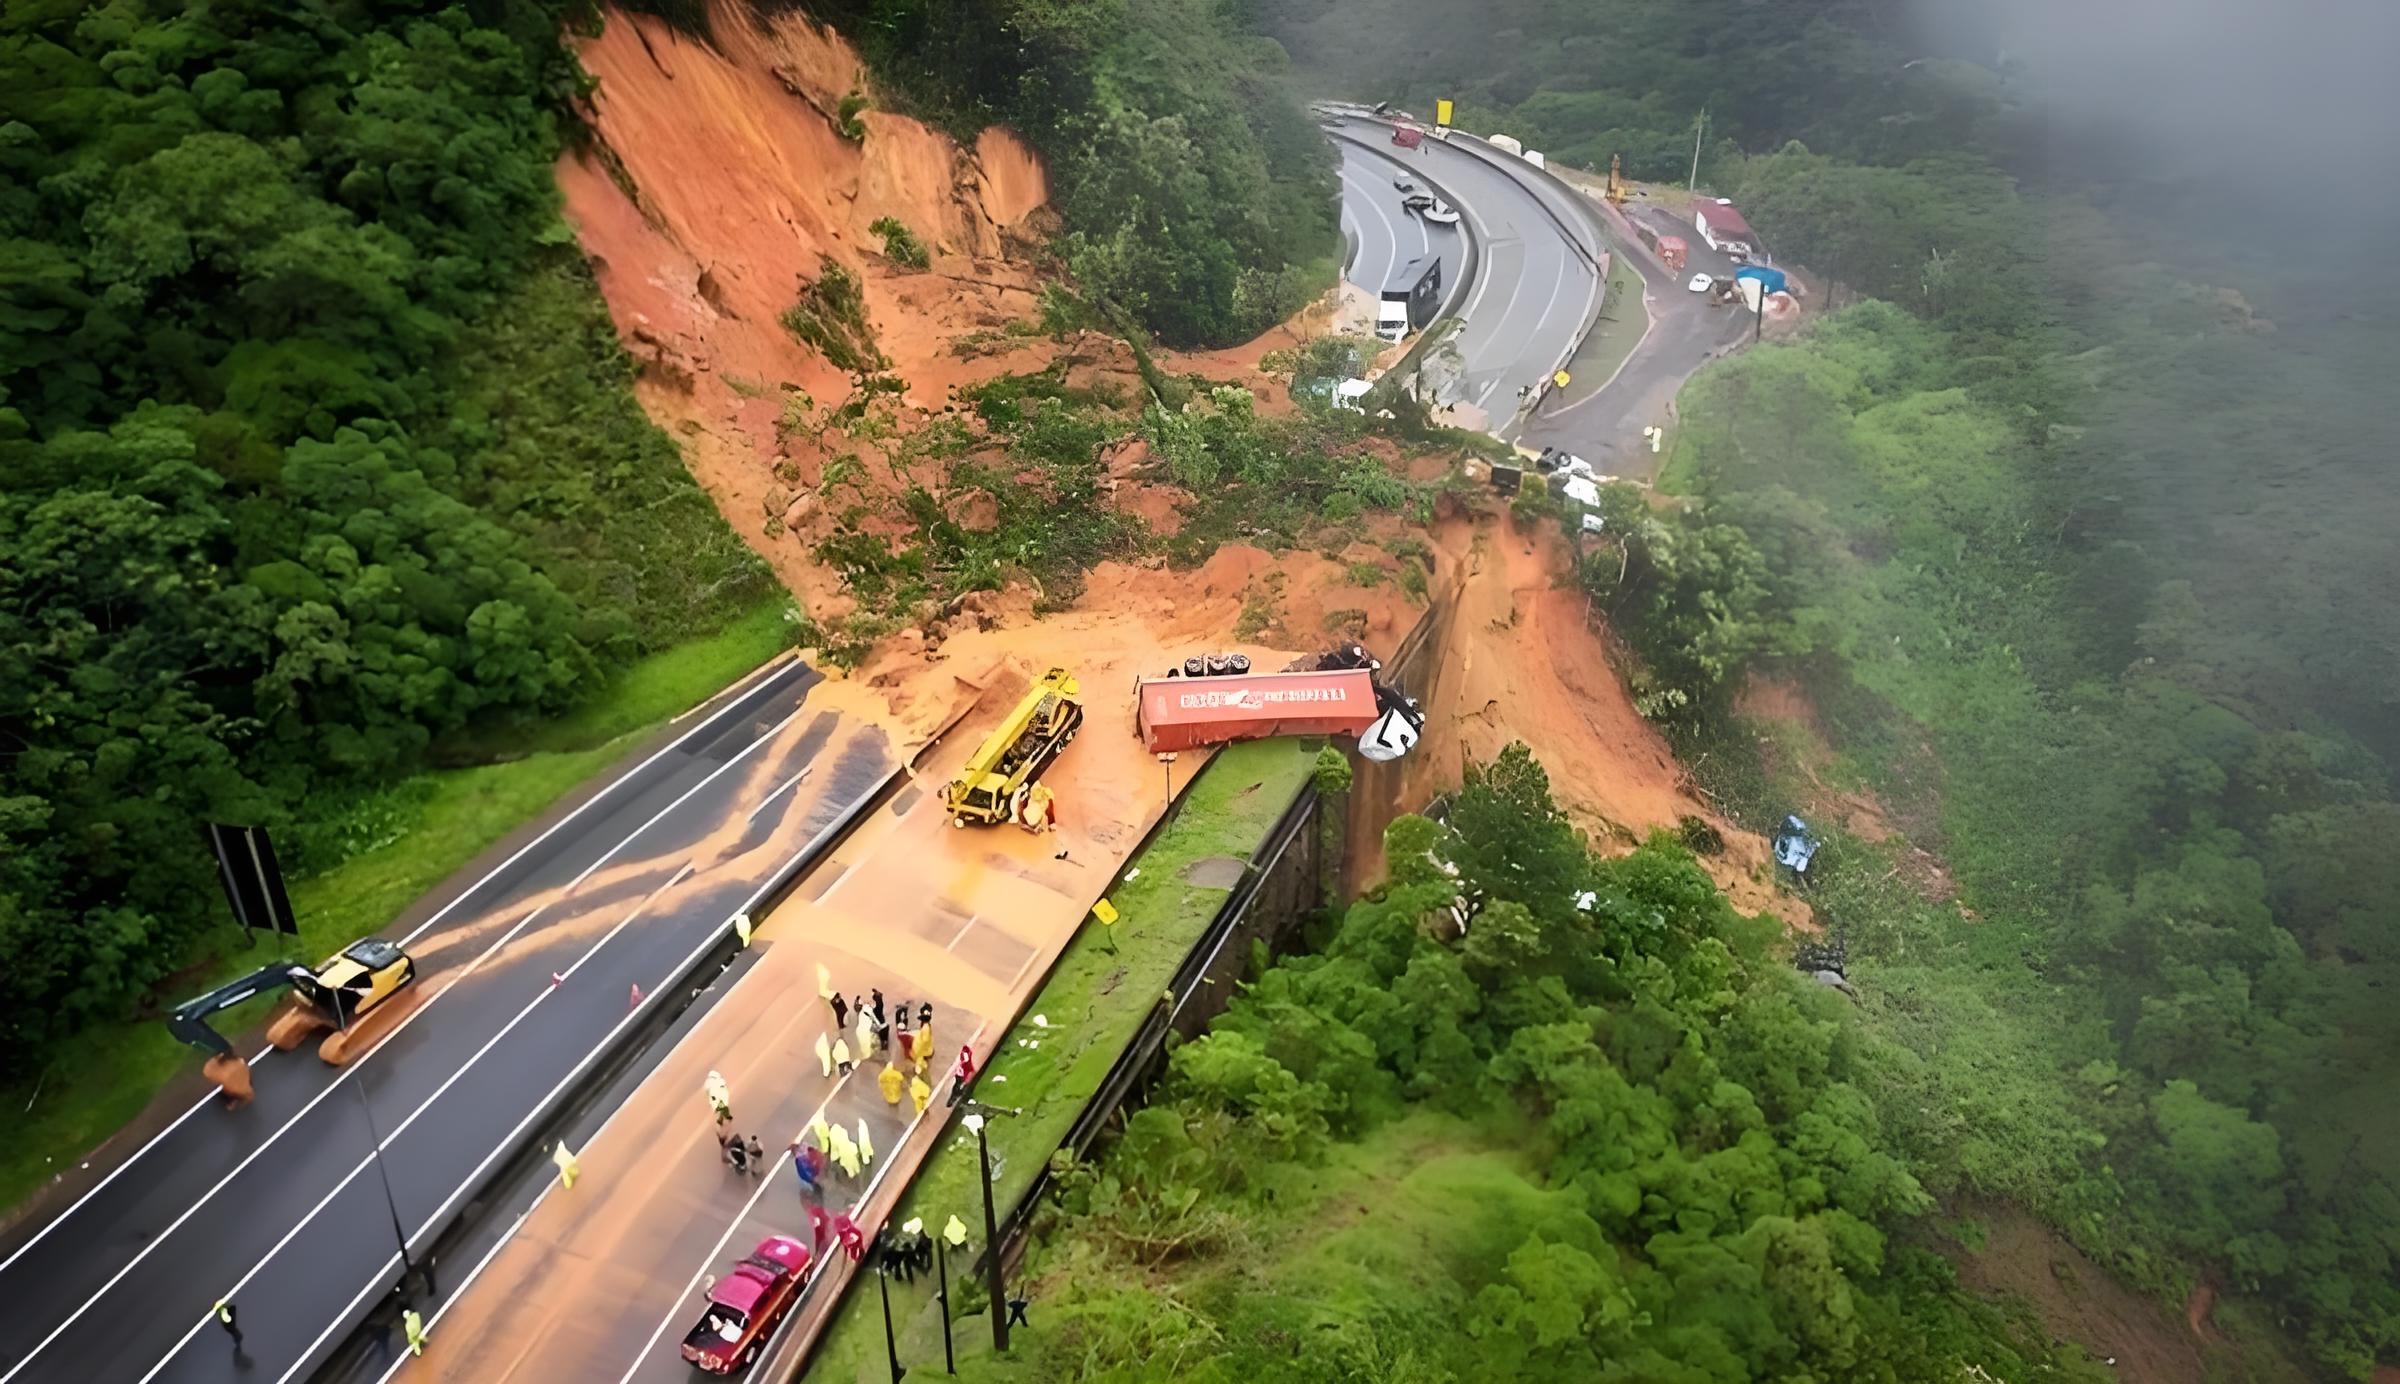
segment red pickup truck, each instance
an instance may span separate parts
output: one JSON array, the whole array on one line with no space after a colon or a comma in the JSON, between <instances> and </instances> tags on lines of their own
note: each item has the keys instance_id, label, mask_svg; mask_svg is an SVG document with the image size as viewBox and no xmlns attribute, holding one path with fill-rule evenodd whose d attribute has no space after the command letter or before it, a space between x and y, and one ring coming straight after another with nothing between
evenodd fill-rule
<instances>
[{"instance_id":1,"label":"red pickup truck","mask_svg":"<svg viewBox=\"0 0 2400 1384\"><path fill-rule=\"evenodd\" d=\"M709 1374L728 1375L752 1365L777 1324L797 1301L811 1253L809 1247L790 1237L771 1235L713 1285L702 1320L686 1335L681 1352L684 1359Z\"/></svg>"}]
</instances>

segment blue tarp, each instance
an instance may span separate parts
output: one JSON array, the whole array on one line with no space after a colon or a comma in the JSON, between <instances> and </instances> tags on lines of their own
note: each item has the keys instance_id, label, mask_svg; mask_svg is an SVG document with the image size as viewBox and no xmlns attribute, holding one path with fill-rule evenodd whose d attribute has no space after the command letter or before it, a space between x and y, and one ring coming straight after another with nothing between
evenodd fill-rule
<instances>
[{"instance_id":1,"label":"blue tarp","mask_svg":"<svg viewBox=\"0 0 2400 1384\"><path fill-rule=\"evenodd\" d=\"M1761 283L1763 293L1786 292L1787 280L1783 271L1768 266L1746 265L1736 269L1733 278L1738 279L1755 279Z\"/></svg>"}]
</instances>

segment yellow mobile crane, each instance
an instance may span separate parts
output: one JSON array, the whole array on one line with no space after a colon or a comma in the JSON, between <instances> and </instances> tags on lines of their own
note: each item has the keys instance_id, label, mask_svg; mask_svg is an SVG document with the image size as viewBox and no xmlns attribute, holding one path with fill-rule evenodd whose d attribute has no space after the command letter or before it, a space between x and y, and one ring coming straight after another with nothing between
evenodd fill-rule
<instances>
[{"instance_id":1,"label":"yellow mobile crane","mask_svg":"<svg viewBox=\"0 0 2400 1384\"><path fill-rule=\"evenodd\" d=\"M1077 680L1064 668L1052 668L1034 685L968 761L961 776L947 785L944 796L954 827L1016 820L1036 831L1035 819L1046 820L1047 798L1031 782L1073 738L1083 719ZM1040 813L1034 813L1036 795L1041 796Z\"/></svg>"}]
</instances>

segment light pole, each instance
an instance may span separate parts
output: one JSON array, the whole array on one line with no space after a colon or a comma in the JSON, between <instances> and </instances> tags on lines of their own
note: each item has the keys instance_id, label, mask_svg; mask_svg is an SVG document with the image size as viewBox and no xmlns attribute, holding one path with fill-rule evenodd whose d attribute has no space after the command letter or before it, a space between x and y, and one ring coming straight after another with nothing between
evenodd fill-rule
<instances>
[{"instance_id":1,"label":"light pole","mask_svg":"<svg viewBox=\"0 0 2400 1384\"><path fill-rule=\"evenodd\" d=\"M955 1362L947 1284L946 1259L947 1235L935 1237L940 1311L942 1323L945 1354L945 1373L955 1375Z\"/></svg>"},{"instance_id":2,"label":"light pole","mask_svg":"<svg viewBox=\"0 0 2400 1384\"><path fill-rule=\"evenodd\" d=\"M888 1294L888 1278L895 1247L890 1232L886 1230L878 1233L876 1245L876 1272L881 1302L889 1372L891 1384L900 1384L905 1372L897 1357L895 1337Z\"/></svg>"},{"instance_id":3,"label":"light pole","mask_svg":"<svg viewBox=\"0 0 2400 1384\"><path fill-rule=\"evenodd\" d=\"M382 1156L382 1141L362 1083L353 1082L353 1088L370 1132L371 1142L370 1156L380 1180L403 1269L403 1294L407 1283L416 1273L396 1205L396 1199ZM351 1013L344 994L334 991L333 1004L342 1032L346 1060ZM429 1275L425 1286L430 1293L432 1287Z\"/></svg>"},{"instance_id":4,"label":"light pole","mask_svg":"<svg viewBox=\"0 0 2400 1384\"><path fill-rule=\"evenodd\" d=\"M992 1188L992 1176L985 1130L987 1113L1017 1115L1017 1110L986 1105L978 1101L969 1101L969 1110L962 1121L976 1136L981 1177L987 1280L991 1301L994 1346L997 1353L1008 1350L1007 1302L1005 1296Z\"/></svg>"},{"instance_id":5,"label":"light pole","mask_svg":"<svg viewBox=\"0 0 2400 1384\"><path fill-rule=\"evenodd\" d=\"M1708 112L1704 108L1697 118L1695 126L1695 141L1690 180L1686 191L1696 196L1696 186L1697 168L1700 157L1701 145Z\"/></svg>"}]
</instances>

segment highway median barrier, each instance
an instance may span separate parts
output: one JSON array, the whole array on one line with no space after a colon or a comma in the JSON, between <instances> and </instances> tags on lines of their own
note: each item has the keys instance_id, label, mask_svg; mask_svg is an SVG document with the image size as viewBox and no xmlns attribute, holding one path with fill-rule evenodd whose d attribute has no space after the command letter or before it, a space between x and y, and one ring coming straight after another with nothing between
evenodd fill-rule
<instances>
[{"instance_id":1,"label":"highway median barrier","mask_svg":"<svg viewBox=\"0 0 2400 1384\"><path fill-rule=\"evenodd\" d=\"M912 755L896 755L890 767L720 921L693 951L646 993L637 986L624 1017L550 1092L447 1202L407 1241L410 1252L420 1264L439 1264L480 1239L509 1195L572 1179L553 1160L553 1150L569 1147L570 1127L595 1110L594 1099L672 1047L665 1039L722 989L717 984L734 966L754 963L758 954L747 947L739 921L773 907L799 880L909 780L913 760L941 738L939 731ZM323 1357L300 1362L327 1377L363 1370L385 1339L371 1308L346 1325L346 1335ZM747 677L706 704L713 707L749 688ZM439 1280L454 1295L467 1287L462 1275ZM967 713L960 708L941 729L945 732Z\"/></svg>"}]
</instances>

